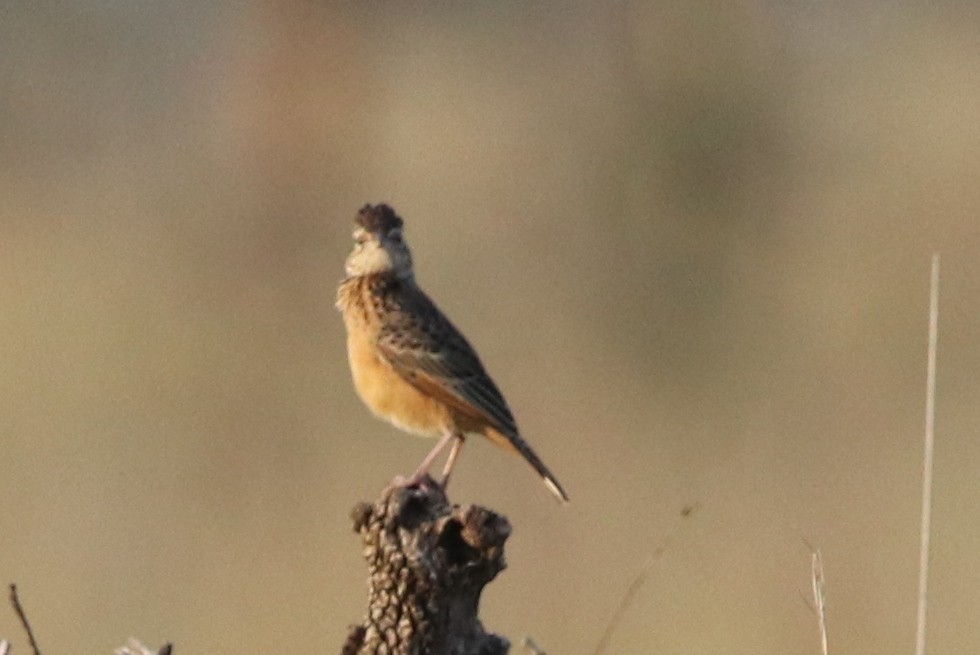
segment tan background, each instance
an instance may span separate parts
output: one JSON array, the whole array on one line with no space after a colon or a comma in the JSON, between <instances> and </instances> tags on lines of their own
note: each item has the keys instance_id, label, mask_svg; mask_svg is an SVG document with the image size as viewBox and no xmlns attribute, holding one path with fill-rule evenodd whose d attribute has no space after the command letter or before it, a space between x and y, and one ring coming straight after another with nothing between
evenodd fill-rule
<instances>
[{"instance_id":1,"label":"tan background","mask_svg":"<svg viewBox=\"0 0 980 655\"><path fill-rule=\"evenodd\" d=\"M89 2L5 3L0 33L0 580L17 581L46 653L107 653L133 634L152 644L173 639L179 653L335 652L364 604L364 571L347 515L356 500L372 498L393 474L409 472L430 446L371 419L352 393L333 296L358 206L388 200L405 216L421 282L477 345L531 441L569 489L574 504L560 509L523 464L481 442L467 447L452 489L456 501L488 504L511 518L510 567L483 598L486 625L515 639L529 632L554 655L590 654L643 559L668 543L609 644L612 653L817 653L805 538L823 550L829 587L831 648L839 653L911 653L914 630L929 255L942 251L943 278L930 651L974 654L980 644L980 512L978 508L980 336L980 13L970 1L901 8L898 3L431 3L225 3ZM26 649L11 610L2 609L0 632Z\"/></svg>"}]
</instances>

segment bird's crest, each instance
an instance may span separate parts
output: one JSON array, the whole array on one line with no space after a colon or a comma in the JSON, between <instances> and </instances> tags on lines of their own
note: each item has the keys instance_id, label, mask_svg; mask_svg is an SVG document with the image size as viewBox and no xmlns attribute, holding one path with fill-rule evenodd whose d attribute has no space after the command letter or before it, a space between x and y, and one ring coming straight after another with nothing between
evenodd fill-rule
<instances>
[{"instance_id":1,"label":"bird's crest","mask_svg":"<svg viewBox=\"0 0 980 655\"><path fill-rule=\"evenodd\" d=\"M356 224L370 232L384 234L388 233L403 226L403 221L390 206L383 204L374 205L366 204L359 212L355 220Z\"/></svg>"}]
</instances>

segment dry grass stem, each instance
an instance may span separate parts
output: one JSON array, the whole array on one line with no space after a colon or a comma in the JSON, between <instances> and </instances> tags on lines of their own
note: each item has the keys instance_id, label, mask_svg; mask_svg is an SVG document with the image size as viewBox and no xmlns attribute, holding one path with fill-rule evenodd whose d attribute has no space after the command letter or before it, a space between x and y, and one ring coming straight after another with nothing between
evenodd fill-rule
<instances>
[{"instance_id":1,"label":"dry grass stem","mask_svg":"<svg viewBox=\"0 0 980 655\"><path fill-rule=\"evenodd\" d=\"M530 636L525 636L523 641L523 645L531 655L546 655L545 651L540 648L534 641Z\"/></svg>"},{"instance_id":2,"label":"dry grass stem","mask_svg":"<svg viewBox=\"0 0 980 655\"><path fill-rule=\"evenodd\" d=\"M601 655L607 647L615 630L618 626L626 611L631 605L636 595L648 576L656 560L661 557L671 542L671 538L667 537L663 543L650 554L624 594L597 645L593 655ZM699 503L683 506L680 513L681 519L685 520L692 516L699 507Z\"/></svg>"},{"instance_id":3,"label":"dry grass stem","mask_svg":"<svg viewBox=\"0 0 980 655\"><path fill-rule=\"evenodd\" d=\"M828 655L828 641L826 621L826 592L821 555L819 550L812 551L812 584L815 609L818 619L818 624L821 641L821 651L822 655Z\"/></svg>"},{"instance_id":4,"label":"dry grass stem","mask_svg":"<svg viewBox=\"0 0 980 655\"><path fill-rule=\"evenodd\" d=\"M114 655L169 655L172 651L172 645L168 643L163 646L159 651L155 651L134 638L130 638L126 645L118 648L114 651Z\"/></svg>"},{"instance_id":5,"label":"dry grass stem","mask_svg":"<svg viewBox=\"0 0 980 655\"><path fill-rule=\"evenodd\" d=\"M920 554L918 605L915 655L924 655L926 640L926 625L928 576L930 545L933 468L936 385L936 374L938 331L938 312L940 259L938 253L932 256L930 295L926 403L923 472L922 505L920 536Z\"/></svg>"}]
</instances>

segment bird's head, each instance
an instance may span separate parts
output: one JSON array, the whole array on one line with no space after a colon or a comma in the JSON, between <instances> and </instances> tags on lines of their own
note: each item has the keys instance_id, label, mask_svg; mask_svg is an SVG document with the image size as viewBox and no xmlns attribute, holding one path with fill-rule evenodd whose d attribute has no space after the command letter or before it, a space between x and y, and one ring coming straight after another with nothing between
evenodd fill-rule
<instances>
[{"instance_id":1,"label":"bird's head","mask_svg":"<svg viewBox=\"0 0 980 655\"><path fill-rule=\"evenodd\" d=\"M389 272L399 278L411 278L413 274L411 253L403 237L403 220L386 204L366 205L360 210L355 220L356 226L352 234L354 242L354 246L345 263L346 275L353 277Z\"/></svg>"}]
</instances>

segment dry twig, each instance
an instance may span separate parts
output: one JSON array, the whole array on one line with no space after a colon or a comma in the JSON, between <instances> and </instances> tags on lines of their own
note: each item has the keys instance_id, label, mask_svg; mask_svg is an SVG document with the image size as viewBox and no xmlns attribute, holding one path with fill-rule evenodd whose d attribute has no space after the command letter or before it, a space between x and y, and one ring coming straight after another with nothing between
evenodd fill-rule
<instances>
[{"instance_id":1,"label":"dry twig","mask_svg":"<svg viewBox=\"0 0 980 655\"><path fill-rule=\"evenodd\" d=\"M32 629L18 597L16 584L11 583L9 587L10 589L10 600L16 613L18 616L27 634L30 645L33 651L34 655L41 655Z\"/></svg>"}]
</instances>

